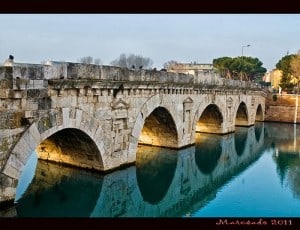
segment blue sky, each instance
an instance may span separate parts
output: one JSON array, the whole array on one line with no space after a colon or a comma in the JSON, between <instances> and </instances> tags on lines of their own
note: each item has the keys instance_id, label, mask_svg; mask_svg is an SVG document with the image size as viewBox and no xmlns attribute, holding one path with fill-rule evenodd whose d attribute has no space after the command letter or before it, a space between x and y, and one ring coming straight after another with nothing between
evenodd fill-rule
<instances>
[{"instance_id":1,"label":"blue sky","mask_svg":"<svg viewBox=\"0 0 300 230\"><path fill-rule=\"evenodd\" d=\"M132 53L151 58L154 63L152 67L161 68L165 62L172 60L183 62L211 63L214 58L226 56L232 57L241 56L243 46L250 44L250 47L243 48L244 56L250 56L259 58L268 70L273 69L278 61L287 54L297 53L300 48L300 14L0 14L0 62L4 62L11 53L15 57L15 62L38 63L48 60L77 62L80 57L89 56L101 59L104 65L108 65L122 53L128 54Z\"/></svg>"}]
</instances>

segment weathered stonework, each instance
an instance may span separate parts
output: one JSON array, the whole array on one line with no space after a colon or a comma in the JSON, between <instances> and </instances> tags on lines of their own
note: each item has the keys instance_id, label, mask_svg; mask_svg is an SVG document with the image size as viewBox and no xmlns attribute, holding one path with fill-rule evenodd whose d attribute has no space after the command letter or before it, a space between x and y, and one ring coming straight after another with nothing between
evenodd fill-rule
<instances>
[{"instance_id":1,"label":"weathered stonework","mask_svg":"<svg viewBox=\"0 0 300 230\"><path fill-rule=\"evenodd\" d=\"M291 123L300 123L300 96L299 96L295 94L293 95L276 95L274 100L273 95L269 95L267 98L266 103L266 111L265 120L268 121L282 122ZM297 101L296 99L298 96L298 104L297 106Z\"/></svg>"},{"instance_id":2,"label":"weathered stonework","mask_svg":"<svg viewBox=\"0 0 300 230\"><path fill-rule=\"evenodd\" d=\"M53 62L51 66L23 64L0 68L0 82L1 86L0 99L0 127L1 133L7 130L22 130L14 140L9 140L14 134L10 133L5 137L1 138L3 149L0 153L0 172L2 176L17 181L31 153L36 150L40 158L79 167L103 171L111 170L136 161L136 153L138 143L173 148L180 148L195 144L195 132L207 132L223 134L234 132L236 125L245 126L252 126L256 120L264 120L265 103L266 91L248 82L243 82L213 78L211 82L201 80L192 75L178 74L152 70L131 70L115 67ZM1 194L0 202L14 197L14 188L8 189L4 184L0 184Z\"/></svg>"}]
</instances>

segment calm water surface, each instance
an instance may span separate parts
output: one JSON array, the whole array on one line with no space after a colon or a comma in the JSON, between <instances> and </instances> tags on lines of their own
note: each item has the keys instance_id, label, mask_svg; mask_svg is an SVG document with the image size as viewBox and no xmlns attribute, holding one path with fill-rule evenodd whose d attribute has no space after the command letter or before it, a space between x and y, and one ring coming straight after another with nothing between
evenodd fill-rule
<instances>
[{"instance_id":1,"label":"calm water surface","mask_svg":"<svg viewBox=\"0 0 300 230\"><path fill-rule=\"evenodd\" d=\"M300 217L300 137L300 126L290 124L258 123L250 128L239 127L235 133L226 135L196 134L196 145L179 151L156 147L140 146L138 150L136 165L104 175L97 174L44 162L37 159L33 153L23 172L17 188L16 203L17 216L22 217Z\"/></svg>"}]
</instances>

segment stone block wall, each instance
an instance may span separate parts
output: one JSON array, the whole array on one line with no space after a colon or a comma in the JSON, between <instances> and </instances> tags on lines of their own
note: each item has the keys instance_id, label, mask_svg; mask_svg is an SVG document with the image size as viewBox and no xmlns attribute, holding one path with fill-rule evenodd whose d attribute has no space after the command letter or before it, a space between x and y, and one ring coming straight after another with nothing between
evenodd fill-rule
<instances>
[{"instance_id":1,"label":"stone block wall","mask_svg":"<svg viewBox=\"0 0 300 230\"><path fill-rule=\"evenodd\" d=\"M266 103L266 108L265 121L283 122L292 123L300 123L300 110L299 106L297 107L296 103L296 99L297 95L277 95L275 96L271 94L267 96ZM300 96L298 96L298 102L300 106ZM296 119L295 121L295 117L296 115Z\"/></svg>"}]
</instances>

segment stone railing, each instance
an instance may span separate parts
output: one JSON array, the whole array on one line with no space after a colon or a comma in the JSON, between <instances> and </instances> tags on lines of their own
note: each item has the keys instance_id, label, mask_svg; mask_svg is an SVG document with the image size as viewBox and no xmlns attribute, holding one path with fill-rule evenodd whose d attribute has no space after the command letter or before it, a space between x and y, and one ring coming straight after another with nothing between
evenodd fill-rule
<instances>
[{"instance_id":1,"label":"stone railing","mask_svg":"<svg viewBox=\"0 0 300 230\"><path fill-rule=\"evenodd\" d=\"M188 85L203 85L212 87L217 86L223 86L229 88L259 89L263 87L261 85L250 82L226 79L222 78L216 73L208 73L195 75L168 72L164 71L137 69L131 70L123 68L112 66L97 65L65 62L49 62L46 64L36 64L16 63L11 67L0 66L0 85L1 89L11 89L15 90L34 89L46 89L48 86L48 80L80 80L103 81L112 82L116 81L120 82L153 83L162 83Z\"/></svg>"}]
</instances>

